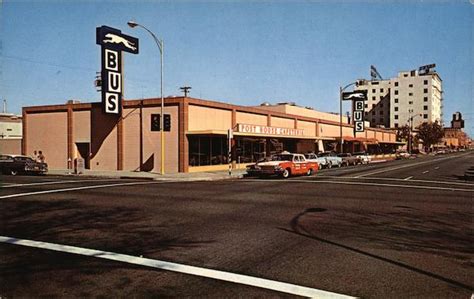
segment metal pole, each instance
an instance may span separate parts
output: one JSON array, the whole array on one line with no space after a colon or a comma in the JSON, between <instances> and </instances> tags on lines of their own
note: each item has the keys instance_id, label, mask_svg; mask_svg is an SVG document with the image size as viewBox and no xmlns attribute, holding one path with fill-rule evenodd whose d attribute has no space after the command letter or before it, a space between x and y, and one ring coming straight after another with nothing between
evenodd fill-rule
<instances>
[{"instance_id":1,"label":"metal pole","mask_svg":"<svg viewBox=\"0 0 474 299\"><path fill-rule=\"evenodd\" d=\"M165 155L164 150L165 150L164 129L164 117L163 113L164 109L163 86L163 80L164 72L163 67L164 61L163 63L164 53L164 47L163 40L160 40L161 67L161 83L160 81L161 89L161 110L160 114L161 114L160 118L161 136L161 172L162 176L165 173L164 168L164 163Z\"/></svg>"},{"instance_id":2,"label":"metal pole","mask_svg":"<svg viewBox=\"0 0 474 299\"><path fill-rule=\"evenodd\" d=\"M343 151L343 139L342 120L342 87L340 87L340 94L339 92L340 98L340 153L344 152Z\"/></svg>"}]
</instances>

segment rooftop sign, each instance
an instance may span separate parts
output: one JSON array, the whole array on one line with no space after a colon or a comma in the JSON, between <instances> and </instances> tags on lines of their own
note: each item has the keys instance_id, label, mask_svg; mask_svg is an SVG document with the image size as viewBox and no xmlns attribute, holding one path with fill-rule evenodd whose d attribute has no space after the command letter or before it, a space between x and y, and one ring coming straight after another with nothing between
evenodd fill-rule
<instances>
[{"instance_id":1,"label":"rooftop sign","mask_svg":"<svg viewBox=\"0 0 474 299\"><path fill-rule=\"evenodd\" d=\"M120 30L106 26L102 26L97 28L96 29L96 44L101 45L102 57L102 66L101 70L102 86L102 100L104 111L104 113L121 115L121 102L123 90L122 56L122 52L128 52L134 54L138 54L138 39L121 33Z\"/></svg>"}]
</instances>

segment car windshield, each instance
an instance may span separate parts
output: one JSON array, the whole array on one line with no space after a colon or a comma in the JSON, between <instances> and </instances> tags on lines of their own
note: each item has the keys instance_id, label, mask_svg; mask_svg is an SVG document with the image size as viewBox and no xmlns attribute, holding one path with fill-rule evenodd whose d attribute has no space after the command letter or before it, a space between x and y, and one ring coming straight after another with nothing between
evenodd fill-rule
<instances>
[{"instance_id":1,"label":"car windshield","mask_svg":"<svg viewBox=\"0 0 474 299\"><path fill-rule=\"evenodd\" d=\"M271 160L274 161L292 161L293 157L293 155L287 154L277 154L279 155L274 155Z\"/></svg>"},{"instance_id":2,"label":"car windshield","mask_svg":"<svg viewBox=\"0 0 474 299\"><path fill-rule=\"evenodd\" d=\"M319 156L324 157L329 156L332 154L329 152L323 152L325 153L320 153Z\"/></svg>"},{"instance_id":3,"label":"car windshield","mask_svg":"<svg viewBox=\"0 0 474 299\"><path fill-rule=\"evenodd\" d=\"M342 153L337 155L340 157L346 157L349 155L346 153Z\"/></svg>"},{"instance_id":4,"label":"car windshield","mask_svg":"<svg viewBox=\"0 0 474 299\"><path fill-rule=\"evenodd\" d=\"M314 159L318 157L314 154L304 154L305 158L310 159Z\"/></svg>"}]
</instances>

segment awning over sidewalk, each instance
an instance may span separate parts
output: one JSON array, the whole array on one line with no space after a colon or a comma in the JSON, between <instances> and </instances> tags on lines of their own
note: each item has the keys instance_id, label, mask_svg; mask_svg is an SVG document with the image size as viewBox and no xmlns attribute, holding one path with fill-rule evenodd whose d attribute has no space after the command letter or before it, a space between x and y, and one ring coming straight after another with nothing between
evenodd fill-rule
<instances>
[{"instance_id":1,"label":"awning over sidewalk","mask_svg":"<svg viewBox=\"0 0 474 299\"><path fill-rule=\"evenodd\" d=\"M401 145L405 145L406 143L407 142L391 141L379 141L379 143L384 144L388 144Z\"/></svg>"},{"instance_id":2,"label":"awning over sidewalk","mask_svg":"<svg viewBox=\"0 0 474 299\"><path fill-rule=\"evenodd\" d=\"M349 142L358 142L368 144L375 144L382 143L379 141L375 138L354 137L348 136L343 136L343 140Z\"/></svg>"}]
</instances>

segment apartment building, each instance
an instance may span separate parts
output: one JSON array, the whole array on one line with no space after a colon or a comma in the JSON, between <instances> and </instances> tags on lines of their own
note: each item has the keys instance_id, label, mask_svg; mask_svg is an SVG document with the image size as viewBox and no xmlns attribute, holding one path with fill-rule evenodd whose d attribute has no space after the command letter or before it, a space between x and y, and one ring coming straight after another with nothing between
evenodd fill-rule
<instances>
[{"instance_id":1,"label":"apartment building","mask_svg":"<svg viewBox=\"0 0 474 299\"><path fill-rule=\"evenodd\" d=\"M397 77L386 80L360 80L357 90L367 90L368 99L365 112L366 120L370 122L371 127L378 127L395 128L407 125L411 125L415 128L424 122L442 122L442 81L439 75L433 69L423 70L419 70L405 71L399 72Z\"/></svg>"}]
</instances>

